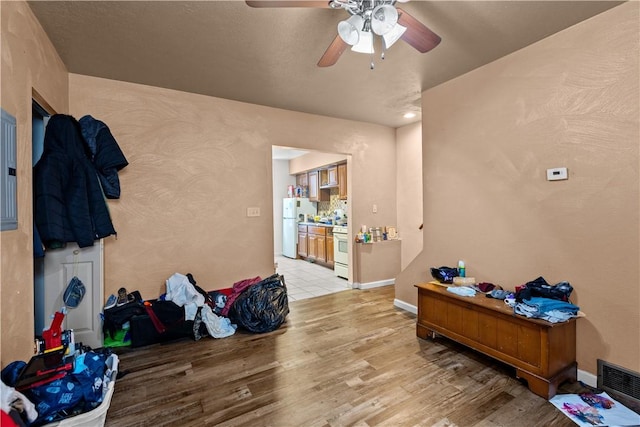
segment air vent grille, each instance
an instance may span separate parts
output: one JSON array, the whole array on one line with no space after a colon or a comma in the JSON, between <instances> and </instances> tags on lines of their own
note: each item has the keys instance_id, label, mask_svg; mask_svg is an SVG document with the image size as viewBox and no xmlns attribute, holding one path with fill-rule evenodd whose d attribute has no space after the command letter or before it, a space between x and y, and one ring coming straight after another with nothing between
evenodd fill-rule
<instances>
[{"instance_id":1,"label":"air vent grille","mask_svg":"<svg viewBox=\"0 0 640 427\"><path fill-rule=\"evenodd\" d=\"M640 403L640 374L602 360L598 358L598 376L597 385L599 389L621 393L631 398Z\"/></svg>"}]
</instances>

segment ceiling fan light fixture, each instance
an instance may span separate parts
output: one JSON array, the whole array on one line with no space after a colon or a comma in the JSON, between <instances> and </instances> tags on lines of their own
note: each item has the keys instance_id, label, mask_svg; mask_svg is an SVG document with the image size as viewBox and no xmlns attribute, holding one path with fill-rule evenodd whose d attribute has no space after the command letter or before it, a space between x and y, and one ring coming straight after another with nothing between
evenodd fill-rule
<instances>
[{"instance_id":1,"label":"ceiling fan light fixture","mask_svg":"<svg viewBox=\"0 0 640 427\"><path fill-rule=\"evenodd\" d=\"M351 49L352 51L360 53L373 54L375 51L373 45L373 36L372 32L366 32L362 31L364 32L360 32L360 35L358 43L354 45Z\"/></svg>"},{"instance_id":2,"label":"ceiling fan light fixture","mask_svg":"<svg viewBox=\"0 0 640 427\"><path fill-rule=\"evenodd\" d=\"M353 46L359 43L361 36L360 31L363 27L364 21L361 15L352 15L349 19L339 22L337 27L338 29L338 33L344 42L348 44Z\"/></svg>"},{"instance_id":3,"label":"ceiling fan light fixture","mask_svg":"<svg viewBox=\"0 0 640 427\"><path fill-rule=\"evenodd\" d=\"M390 48L393 44L399 40L407 29L407 28L399 24L396 24L391 31L387 33L382 36L384 47L386 49Z\"/></svg>"},{"instance_id":4,"label":"ceiling fan light fixture","mask_svg":"<svg viewBox=\"0 0 640 427\"><path fill-rule=\"evenodd\" d=\"M397 3L403 3L410 0L325 0L327 3L312 1L306 1L316 7L328 7L332 9L343 9L351 16L338 24L338 32L318 63L318 66L323 67L334 65L342 54L350 46L352 51L371 54L371 69L374 68L373 58L375 37L380 36L381 59L385 59L385 52L401 39L422 54L435 48L440 43L441 38L410 14L401 8L396 6ZM306 0L270 1L260 1L247 2L253 4L277 4L292 3L298 5L304 4Z\"/></svg>"},{"instance_id":5,"label":"ceiling fan light fixture","mask_svg":"<svg viewBox=\"0 0 640 427\"><path fill-rule=\"evenodd\" d=\"M391 31L398 22L398 13L395 7L388 5L380 5L374 8L371 15L371 27L374 33L381 36Z\"/></svg>"}]
</instances>

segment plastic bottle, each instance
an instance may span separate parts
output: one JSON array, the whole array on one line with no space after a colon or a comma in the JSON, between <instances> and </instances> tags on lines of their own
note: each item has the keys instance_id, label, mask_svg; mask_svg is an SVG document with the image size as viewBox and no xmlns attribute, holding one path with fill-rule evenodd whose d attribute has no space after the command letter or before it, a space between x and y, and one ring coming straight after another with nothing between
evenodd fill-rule
<instances>
[{"instance_id":1,"label":"plastic bottle","mask_svg":"<svg viewBox=\"0 0 640 427\"><path fill-rule=\"evenodd\" d=\"M464 261L460 260L459 259L458 266L458 271L459 277L465 277L465 266Z\"/></svg>"}]
</instances>

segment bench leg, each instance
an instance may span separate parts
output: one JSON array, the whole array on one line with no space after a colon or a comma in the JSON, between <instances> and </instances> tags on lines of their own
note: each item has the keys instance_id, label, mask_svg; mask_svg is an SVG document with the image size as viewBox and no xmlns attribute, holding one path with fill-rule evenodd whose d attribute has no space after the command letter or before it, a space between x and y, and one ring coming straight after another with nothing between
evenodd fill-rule
<instances>
[{"instance_id":1,"label":"bench leg","mask_svg":"<svg viewBox=\"0 0 640 427\"><path fill-rule=\"evenodd\" d=\"M577 380L577 363L574 362L561 371L553 377L549 379L544 378L522 370L517 368L516 371L516 377L525 379L527 381L528 387L533 393L542 397L548 400L552 398L556 395L558 387L564 382L568 380L574 382Z\"/></svg>"},{"instance_id":2,"label":"bench leg","mask_svg":"<svg viewBox=\"0 0 640 427\"><path fill-rule=\"evenodd\" d=\"M433 340L436 336L436 332L418 324L416 326L416 335L420 338L425 339L430 338Z\"/></svg>"}]
</instances>

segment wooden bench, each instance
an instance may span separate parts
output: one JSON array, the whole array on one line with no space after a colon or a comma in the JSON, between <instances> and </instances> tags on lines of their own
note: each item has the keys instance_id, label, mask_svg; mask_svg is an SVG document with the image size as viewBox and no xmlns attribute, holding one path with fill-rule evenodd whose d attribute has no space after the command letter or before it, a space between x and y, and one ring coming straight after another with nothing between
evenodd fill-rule
<instances>
[{"instance_id":1,"label":"wooden bench","mask_svg":"<svg viewBox=\"0 0 640 427\"><path fill-rule=\"evenodd\" d=\"M459 296L446 290L446 286L429 283L417 284L418 294L418 314L416 331L418 337L424 339L428 337L435 338L437 333L510 365L516 369L516 377L525 379L532 392L548 400L556 394L558 386L566 380L575 381L577 377L576 348L576 318L566 322L552 323L539 319L533 319L514 314L513 309L500 300L488 298L480 292L473 297Z\"/></svg>"}]
</instances>

